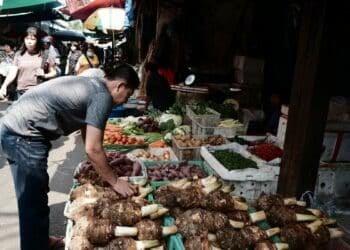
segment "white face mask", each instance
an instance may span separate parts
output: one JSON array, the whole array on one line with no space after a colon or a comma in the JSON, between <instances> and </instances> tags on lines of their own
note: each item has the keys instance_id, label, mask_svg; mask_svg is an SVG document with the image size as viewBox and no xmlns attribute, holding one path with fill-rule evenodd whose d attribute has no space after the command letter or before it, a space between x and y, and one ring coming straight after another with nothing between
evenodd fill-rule
<instances>
[{"instance_id":1,"label":"white face mask","mask_svg":"<svg viewBox=\"0 0 350 250\"><path fill-rule=\"evenodd\" d=\"M93 57L94 53L90 51L86 51L88 52L86 53L88 57Z\"/></svg>"},{"instance_id":2,"label":"white face mask","mask_svg":"<svg viewBox=\"0 0 350 250\"><path fill-rule=\"evenodd\" d=\"M76 51L77 47L73 46L71 48L72 51Z\"/></svg>"}]
</instances>

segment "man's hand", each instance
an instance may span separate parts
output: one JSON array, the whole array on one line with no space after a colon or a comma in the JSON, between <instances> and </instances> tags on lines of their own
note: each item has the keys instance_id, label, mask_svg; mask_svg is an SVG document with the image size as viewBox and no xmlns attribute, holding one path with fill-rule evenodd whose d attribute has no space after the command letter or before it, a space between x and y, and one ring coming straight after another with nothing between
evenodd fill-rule
<instances>
[{"instance_id":1,"label":"man's hand","mask_svg":"<svg viewBox=\"0 0 350 250\"><path fill-rule=\"evenodd\" d=\"M119 193L124 197L126 197L134 195L136 192L136 187L132 185L126 181L120 178L118 178L117 182L113 187L114 190Z\"/></svg>"}]
</instances>

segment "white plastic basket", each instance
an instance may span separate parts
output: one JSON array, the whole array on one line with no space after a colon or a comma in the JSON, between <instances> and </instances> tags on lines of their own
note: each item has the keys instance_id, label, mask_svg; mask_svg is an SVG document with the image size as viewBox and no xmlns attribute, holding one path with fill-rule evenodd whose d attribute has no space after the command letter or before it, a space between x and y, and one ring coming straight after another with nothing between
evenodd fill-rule
<instances>
[{"instance_id":1,"label":"white plastic basket","mask_svg":"<svg viewBox=\"0 0 350 250\"><path fill-rule=\"evenodd\" d=\"M274 181L279 174L280 167L267 165L262 161L260 161L252 156L246 149L247 148L236 143L231 143L220 146L201 147L201 155L211 168L213 168L222 179L230 181ZM234 170L229 170L218 161L213 155L210 151L223 150L227 149L233 152L238 153L244 157L252 160L257 163L258 169L250 168Z\"/></svg>"},{"instance_id":2,"label":"white plastic basket","mask_svg":"<svg viewBox=\"0 0 350 250\"><path fill-rule=\"evenodd\" d=\"M169 161L178 161L178 159L171 147L167 147L165 148L150 148L147 150L151 155L156 156L162 156L165 152L169 152L170 157ZM137 157L137 154L142 151L146 151L143 149L136 149L131 152L127 154L128 158L134 161L136 160L143 161L152 161L152 159Z\"/></svg>"},{"instance_id":3,"label":"white plastic basket","mask_svg":"<svg viewBox=\"0 0 350 250\"><path fill-rule=\"evenodd\" d=\"M193 109L194 106L186 105L186 115L192 120L197 119L201 124L208 125L212 124L213 120L215 122L219 122L220 120L221 114L218 112L210 108L206 108L207 114L196 114Z\"/></svg>"}]
</instances>

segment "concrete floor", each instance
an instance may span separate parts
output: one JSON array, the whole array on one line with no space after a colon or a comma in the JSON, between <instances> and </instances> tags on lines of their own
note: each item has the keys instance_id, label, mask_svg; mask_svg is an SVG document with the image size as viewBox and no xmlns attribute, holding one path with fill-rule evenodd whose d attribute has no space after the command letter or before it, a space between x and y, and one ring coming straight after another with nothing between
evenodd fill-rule
<instances>
[{"instance_id":1,"label":"concrete floor","mask_svg":"<svg viewBox=\"0 0 350 250\"><path fill-rule=\"evenodd\" d=\"M84 159L85 155L82 141L80 135L74 134L67 137L63 137L52 143L53 146L49 156L48 165L48 170L50 177L50 190L49 195L50 217L50 235L64 235L66 219L63 215L63 210L68 197L69 192L72 185L72 175L74 170L78 163ZM10 170L4 157L0 151L0 224L0 250L19 250L19 233L17 207L14 189ZM0 103L0 121L4 111L8 105L5 103Z\"/></svg>"}]
</instances>

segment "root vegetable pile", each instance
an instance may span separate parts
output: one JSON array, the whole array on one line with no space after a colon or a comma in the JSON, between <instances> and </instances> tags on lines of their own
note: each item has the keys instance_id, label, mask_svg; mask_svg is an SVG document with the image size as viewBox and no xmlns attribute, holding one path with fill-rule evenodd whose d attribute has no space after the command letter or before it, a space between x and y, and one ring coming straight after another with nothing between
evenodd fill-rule
<instances>
[{"instance_id":1,"label":"root vegetable pile","mask_svg":"<svg viewBox=\"0 0 350 250\"><path fill-rule=\"evenodd\" d=\"M139 162L134 162L128 158L125 154L123 154L116 152L107 152L106 154L109 165L113 168L113 170L118 177L125 176L142 176L142 168ZM84 161L81 165L79 169L75 174L74 178L76 178L79 183L83 184L87 183L96 184L102 186L108 186L108 183L102 180L102 179L95 170L90 161Z\"/></svg>"},{"instance_id":2,"label":"root vegetable pile","mask_svg":"<svg viewBox=\"0 0 350 250\"><path fill-rule=\"evenodd\" d=\"M175 163L177 164L169 163L161 164L161 163L147 168L147 172L150 180L155 181L160 181L165 180L163 181L172 180L178 180L183 178L192 177L196 176L200 178L207 176L203 168L198 166L194 164L191 164L185 161L186 162Z\"/></svg>"}]
</instances>

